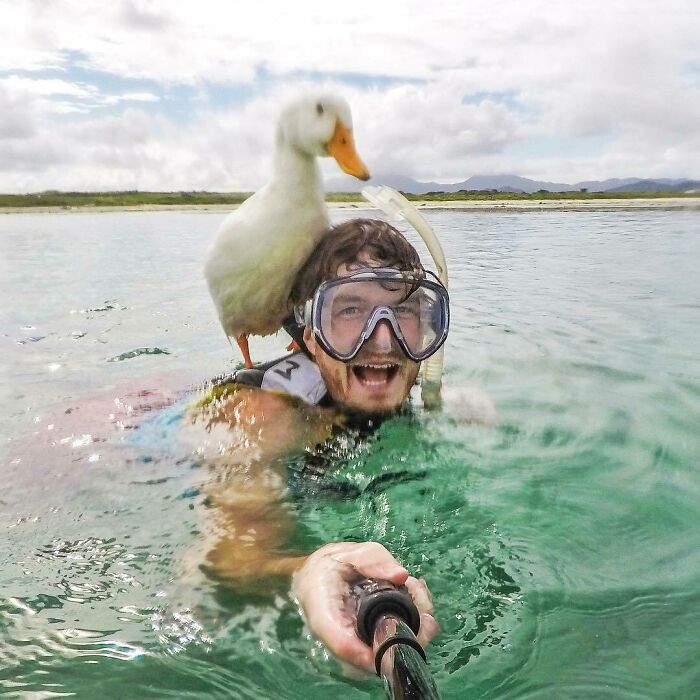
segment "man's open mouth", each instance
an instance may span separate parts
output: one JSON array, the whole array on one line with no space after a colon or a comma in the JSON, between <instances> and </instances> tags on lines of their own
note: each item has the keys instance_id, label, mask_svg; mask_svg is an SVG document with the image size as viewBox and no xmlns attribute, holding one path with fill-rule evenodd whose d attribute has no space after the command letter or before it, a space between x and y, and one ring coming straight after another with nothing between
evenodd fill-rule
<instances>
[{"instance_id":1,"label":"man's open mouth","mask_svg":"<svg viewBox=\"0 0 700 700\"><path fill-rule=\"evenodd\" d=\"M384 363L380 364L368 363L353 365L351 368L352 373L363 386L372 387L379 387L387 384L395 377L399 370L400 365L392 363Z\"/></svg>"}]
</instances>

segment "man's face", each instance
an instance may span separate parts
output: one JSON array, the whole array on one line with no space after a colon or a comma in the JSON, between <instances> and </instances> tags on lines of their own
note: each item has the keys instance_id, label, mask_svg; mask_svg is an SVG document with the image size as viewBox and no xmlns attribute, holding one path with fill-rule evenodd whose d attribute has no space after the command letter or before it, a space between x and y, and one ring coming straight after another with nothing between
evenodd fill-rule
<instances>
[{"instance_id":1,"label":"man's face","mask_svg":"<svg viewBox=\"0 0 700 700\"><path fill-rule=\"evenodd\" d=\"M399 345L389 324L385 321L381 321L355 357L348 364L332 358L318 345L309 326L304 330L304 341L316 361L329 393L337 404L354 411L369 413L389 413L398 409L407 397L416 380L420 365L406 357ZM358 263L344 264L338 267L337 277L347 276L361 267L378 266L377 262L367 257L360 256Z\"/></svg>"}]
</instances>

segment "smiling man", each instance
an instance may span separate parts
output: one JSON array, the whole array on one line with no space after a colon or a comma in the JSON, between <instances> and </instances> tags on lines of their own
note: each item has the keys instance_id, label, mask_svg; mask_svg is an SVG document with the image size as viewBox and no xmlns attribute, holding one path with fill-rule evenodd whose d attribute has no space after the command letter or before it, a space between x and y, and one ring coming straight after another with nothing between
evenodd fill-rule
<instances>
[{"instance_id":1,"label":"smiling man","mask_svg":"<svg viewBox=\"0 0 700 700\"><path fill-rule=\"evenodd\" d=\"M290 298L298 322L288 327L302 349L289 356L256 369L241 369L218 387L213 399L200 405L191 423L203 425L214 438L208 447L199 442L198 452L220 475L204 486L211 507L204 567L213 576L235 586L248 588L271 576L293 577L293 589L312 631L340 660L370 671L374 668L371 650L356 637L347 606L349 583L355 575L387 579L408 589L421 613L420 643L426 644L438 631L426 582L416 579L378 542L329 543L309 555L288 554L283 551L294 521L287 500L285 457L325 441L339 425L387 417L401 408L416 381L421 362L434 353L446 339L449 322L449 305L446 289L422 267L418 253L397 230L380 220L354 219L330 229L297 276Z\"/></svg>"},{"instance_id":2,"label":"smiling man","mask_svg":"<svg viewBox=\"0 0 700 700\"><path fill-rule=\"evenodd\" d=\"M444 343L449 323L449 309L446 289L425 271L415 250L393 227L379 220L355 219L340 225L329 231L298 275L290 297L297 308L297 317L303 325L303 342L314 361L331 401L339 407L363 414L393 412L402 405L416 380L420 362L434 353Z\"/></svg>"}]
</instances>

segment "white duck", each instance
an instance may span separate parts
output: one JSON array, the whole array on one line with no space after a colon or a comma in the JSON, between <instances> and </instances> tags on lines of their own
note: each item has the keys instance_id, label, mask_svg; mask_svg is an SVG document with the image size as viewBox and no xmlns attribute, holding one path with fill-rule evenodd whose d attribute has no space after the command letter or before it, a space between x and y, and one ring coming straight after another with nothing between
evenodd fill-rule
<instances>
[{"instance_id":1,"label":"white duck","mask_svg":"<svg viewBox=\"0 0 700 700\"><path fill-rule=\"evenodd\" d=\"M352 132L352 118L348 104L340 97L323 94L306 96L288 105L279 118L272 179L224 220L207 255L204 269L209 289L225 333L237 340L247 366L252 368L247 339L248 334L267 335L276 332L289 312L288 297L295 275L312 251L329 223L316 156L333 156L343 171L363 180L369 179L369 172L356 152Z\"/></svg>"}]
</instances>

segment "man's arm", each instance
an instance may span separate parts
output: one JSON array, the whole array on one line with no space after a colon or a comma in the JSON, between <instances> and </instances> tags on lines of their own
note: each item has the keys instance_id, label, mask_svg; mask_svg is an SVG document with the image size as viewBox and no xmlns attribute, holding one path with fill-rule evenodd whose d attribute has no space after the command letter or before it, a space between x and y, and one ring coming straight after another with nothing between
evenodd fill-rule
<instances>
[{"instance_id":1,"label":"man's arm","mask_svg":"<svg viewBox=\"0 0 700 700\"><path fill-rule=\"evenodd\" d=\"M283 550L294 528L294 516L286 500L286 468L284 457L329 438L335 415L330 411L302 406L285 396L255 388L235 386L218 390L212 399L202 403L191 411L191 421L184 434L194 446L208 472L199 490L207 496L207 508L204 526L205 536L192 564L204 567L210 575L236 587L248 588L259 579L277 575L289 577L304 561L306 557L290 555Z\"/></svg>"},{"instance_id":2,"label":"man's arm","mask_svg":"<svg viewBox=\"0 0 700 700\"><path fill-rule=\"evenodd\" d=\"M356 574L389 580L398 585L405 585L421 613L420 643L426 644L440 630L432 614L432 601L425 582L416 580L381 544L371 542L327 544L308 556L285 553L285 546L294 527L293 513L286 502L286 473L284 456L327 439L337 418L333 412L301 407L283 396L246 387L198 408L190 425L200 440L198 450L210 472L202 490L207 494L210 507L205 528L204 550L197 559L211 575L239 589L249 589L272 577L293 578L293 590L312 632L340 660L367 671L374 671L371 650L355 635L353 618L348 608L349 582ZM206 437L202 443L202 426Z\"/></svg>"}]
</instances>

